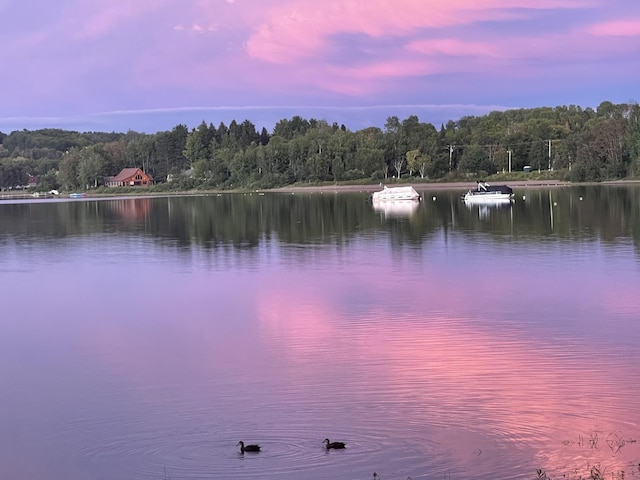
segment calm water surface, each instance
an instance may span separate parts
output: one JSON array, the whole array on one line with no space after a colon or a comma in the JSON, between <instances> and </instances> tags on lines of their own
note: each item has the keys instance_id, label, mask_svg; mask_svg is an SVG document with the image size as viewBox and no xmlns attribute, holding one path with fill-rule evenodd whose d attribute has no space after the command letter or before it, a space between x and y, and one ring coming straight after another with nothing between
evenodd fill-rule
<instances>
[{"instance_id":1,"label":"calm water surface","mask_svg":"<svg viewBox=\"0 0 640 480\"><path fill-rule=\"evenodd\" d=\"M594 465L609 478L640 478L640 262L640 188L584 187L553 190L520 190L512 208L466 208L456 192L426 192L422 204L377 210L365 201L366 194L281 194L0 203L0 406L0 477L26 480L145 479L372 479L375 470L382 479L534 479L539 467L555 478L587 476ZM238 440L263 445L260 455L238 454ZM345 451L324 451L322 439L346 441Z\"/></svg>"}]
</instances>

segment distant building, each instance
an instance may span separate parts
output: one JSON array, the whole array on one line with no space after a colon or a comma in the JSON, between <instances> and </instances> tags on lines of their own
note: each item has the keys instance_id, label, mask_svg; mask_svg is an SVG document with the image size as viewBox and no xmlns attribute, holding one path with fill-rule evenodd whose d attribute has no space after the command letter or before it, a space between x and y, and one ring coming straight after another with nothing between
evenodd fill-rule
<instances>
[{"instance_id":1,"label":"distant building","mask_svg":"<svg viewBox=\"0 0 640 480\"><path fill-rule=\"evenodd\" d=\"M193 177L195 173L195 169L191 168L180 173L180 176L183 176L189 178ZM173 174L171 173L167 175L167 183L170 183L176 180L178 176L178 175Z\"/></svg>"},{"instance_id":2,"label":"distant building","mask_svg":"<svg viewBox=\"0 0 640 480\"><path fill-rule=\"evenodd\" d=\"M27 185L28 188L34 188L37 186L38 182L38 177L34 175L28 174L28 178Z\"/></svg>"},{"instance_id":3,"label":"distant building","mask_svg":"<svg viewBox=\"0 0 640 480\"><path fill-rule=\"evenodd\" d=\"M151 175L145 173L139 168L124 168L117 176L104 178L105 185L109 187L132 186L144 186L151 185L153 182Z\"/></svg>"}]
</instances>

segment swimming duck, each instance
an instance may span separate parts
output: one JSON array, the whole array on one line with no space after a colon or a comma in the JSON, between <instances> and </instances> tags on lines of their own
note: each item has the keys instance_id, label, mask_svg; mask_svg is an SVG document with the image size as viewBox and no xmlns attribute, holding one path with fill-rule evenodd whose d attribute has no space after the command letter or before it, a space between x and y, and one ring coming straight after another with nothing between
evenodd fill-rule
<instances>
[{"instance_id":1,"label":"swimming duck","mask_svg":"<svg viewBox=\"0 0 640 480\"><path fill-rule=\"evenodd\" d=\"M346 448L346 447L345 443L341 442L331 442L328 438L323 441L326 445L326 449L342 449Z\"/></svg>"},{"instance_id":2,"label":"swimming duck","mask_svg":"<svg viewBox=\"0 0 640 480\"><path fill-rule=\"evenodd\" d=\"M237 444L241 447L240 448L241 453L250 452L260 452L261 448L259 445L255 444L245 445L243 441L241 441Z\"/></svg>"}]
</instances>

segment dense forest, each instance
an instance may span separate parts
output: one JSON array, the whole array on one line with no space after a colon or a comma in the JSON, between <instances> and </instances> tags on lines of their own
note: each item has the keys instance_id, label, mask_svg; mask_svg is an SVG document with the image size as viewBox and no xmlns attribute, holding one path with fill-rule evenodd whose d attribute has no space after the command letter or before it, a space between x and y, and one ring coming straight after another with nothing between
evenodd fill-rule
<instances>
[{"instance_id":1,"label":"dense forest","mask_svg":"<svg viewBox=\"0 0 640 480\"><path fill-rule=\"evenodd\" d=\"M4 190L27 186L29 179L37 178L36 190L43 191L54 189L69 190L100 188L104 177L117 175L123 167L138 167L151 174L160 189L192 189L269 188L299 183L382 181L392 177L417 181L435 181L488 176L502 172L543 172L549 177L578 182L640 177L640 107L637 103L617 104L604 101L596 109L567 106L495 111L483 116L467 116L437 128L413 115L403 120L390 116L383 128L372 127L353 132L345 126L297 116L279 121L270 133L264 128L260 131L249 121L214 124L204 122L190 130L184 124L156 134L79 132L56 129L24 130L0 134L0 187Z\"/></svg>"}]
</instances>

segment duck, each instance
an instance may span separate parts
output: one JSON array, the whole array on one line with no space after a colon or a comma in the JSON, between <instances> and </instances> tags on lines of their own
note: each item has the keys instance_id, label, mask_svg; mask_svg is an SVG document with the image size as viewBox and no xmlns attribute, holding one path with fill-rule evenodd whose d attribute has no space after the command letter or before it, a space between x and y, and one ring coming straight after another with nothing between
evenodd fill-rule
<instances>
[{"instance_id":1,"label":"duck","mask_svg":"<svg viewBox=\"0 0 640 480\"><path fill-rule=\"evenodd\" d=\"M260 452L261 448L258 444L253 444L245 445L243 441L241 441L237 444L240 446L240 451L241 453L250 452Z\"/></svg>"},{"instance_id":2,"label":"duck","mask_svg":"<svg viewBox=\"0 0 640 480\"><path fill-rule=\"evenodd\" d=\"M326 449L342 449L346 448L346 444L342 442L332 442L327 438L322 442L326 444Z\"/></svg>"}]
</instances>

